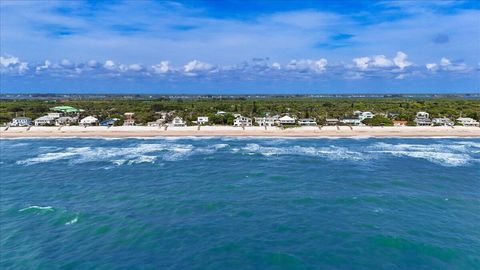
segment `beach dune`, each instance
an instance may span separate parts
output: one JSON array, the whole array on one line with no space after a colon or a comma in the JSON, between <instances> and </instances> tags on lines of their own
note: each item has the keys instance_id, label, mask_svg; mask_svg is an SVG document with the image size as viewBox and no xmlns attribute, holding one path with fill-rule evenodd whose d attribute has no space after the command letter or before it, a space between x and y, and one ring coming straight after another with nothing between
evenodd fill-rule
<instances>
[{"instance_id":1,"label":"beach dune","mask_svg":"<svg viewBox=\"0 0 480 270\"><path fill-rule=\"evenodd\" d=\"M167 136L257 136L276 137L347 137L362 136L383 137L480 137L480 127L465 127L461 126L449 127L355 127L351 128L347 126L305 127L286 128L272 127L267 128L254 126L250 127L214 126L208 126L168 127L166 130L165 127L129 126L108 127L98 126L91 126L87 127L75 126L53 127L34 126L29 128L25 127L1 127L0 132L0 138L43 137L144 137Z\"/></svg>"}]
</instances>

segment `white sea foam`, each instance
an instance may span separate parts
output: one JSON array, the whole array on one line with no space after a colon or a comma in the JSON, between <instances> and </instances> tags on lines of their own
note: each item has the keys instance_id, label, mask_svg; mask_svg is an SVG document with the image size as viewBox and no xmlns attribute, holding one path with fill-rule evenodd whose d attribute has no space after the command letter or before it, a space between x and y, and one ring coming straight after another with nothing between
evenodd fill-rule
<instances>
[{"instance_id":1,"label":"white sea foam","mask_svg":"<svg viewBox=\"0 0 480 270\"><path fill-rule=\"evenodd\" d=\"M469 154L473 153L467 144L455 144L447 142L443 144L399 144L377 143L369 147L371 153L390 154L399 157L410 157L424 159L443 166L461 166L477 161Z\"/></svg>"},{"instance_id":2,"label":"white sea foam","mask_svg":"<svg viewBox=\"0 0 480 270\"><path fill-rule=\"evenodd\" d=\"M22 212L30 210L34 210L49 211L54 211L54 208L50 206L40 206L32 205L34 206L29 206L25 208L20 209L19 212Z\"/></svg>"},{"instance_id":3,"label":"white sea foam","mask_svg":"<svg viewBox=\"0 0 480 270\"><path fill-rule=\"evenodd\" d=\"M81 163L101 161L110 162L116 165L129 164L129 165L134 164L148 162L152 163L156 161L157 156L151 154L156 153L164 153L163 156L165 160L175 160L181 157L187 156L194 148L192 145L178 144L164 143L162 144L139 144L129 147L69 147L56 152L41 154L35 157L17 161L17 164L24 165L31 165L40 163L44 163L62 160L68 160L72 163L77 164Z\"/></svg>"},{"instance_id":4,"label":"white sea foam","mask_svg":"<svg viewBox=\"0 0 480 270\"><path fill-rule=\"evenodd\" d=\"M359 152L352 151L346 148L342 147L333 146L325 147L308 147L304 146L282 147L263 146L254 143L250 143L241 149L244 153L249 154L259 154L265 156L293 155L304 156L311 156L322 157L333 160L362 160L366 158ZM234 152L238 150L233 149Z\"/></svg>"},{"instance_id":5,"label":"white sea foam","mask_svg":"<svg viewBox=\"0 0 480 270\"><path fill-rule=\"evenodd\" d=\"M74 224L78 222L78 214L76 217L69 221L64 224L66 225L70 225Z\"/></svg>"},{"instance_id":6,"label":"white sea foam","mask_svg":"<svg viewBox=\"0 0 480 270\"><path fill-rule=\"evenodd\" d=\"M54 153L50 153L42 154L36 157L27 159L25 160L17 161L16 164L23 165L31 165L39 163L43 163L53 161L55 161L71 157L76 155L76 153L64 152L58 152Z\"/></svg>"},{"instance_id":7,"label":"white sea foam","mask_svg":"<svg viewBox=\"0 0 480 270\"><path fill-rule=\"evenodd\" d=\"M132 164L147 163L154 163L157 157L155 156L142 155L137 158L128 161L129 166L130 165Z\"/></svg>"}]
</instances>

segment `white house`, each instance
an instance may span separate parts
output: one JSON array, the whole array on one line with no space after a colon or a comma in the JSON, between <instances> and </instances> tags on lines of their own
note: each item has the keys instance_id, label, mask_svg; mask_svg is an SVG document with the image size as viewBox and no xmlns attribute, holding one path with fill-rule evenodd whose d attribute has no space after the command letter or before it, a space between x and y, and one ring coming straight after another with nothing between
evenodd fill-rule
<instances>
[{"instance_id":1,"label":"white house","mask_svg":"<svg viewBox=\"0 0 480 270\"><path fill-rule=\"evenodd\" d=\"M252 119L250 118L239 115L235 118L234 122L234 126L252 126Z\"/></svg>"},{"instance_id":2,"label":"white house","mask_svg":"<svg viewBox=\"0 0 480 270\"><path fill-rule=\"evenodd\" d=\"M98 123L98 119L92 116L88 116L80 120L80 125L86 126L95 125Z\"/></svg>"},{"instance_id":3,"label":"white house","mask_svg":"<svg viewBox=\"0 0 480 270\"><path fill-rule=\"evenodd\" d=\"M444 117L442 118L433 118L432 120L432 124L436 126L452 126L453 124L453 122L448 118Z\"/></svg>"},{"instance_id":4,"label":"white house","mask_svg":"<svg viewBox=\"0 0 480 270\"><path fill-rule=\"evenodd\" d=\"M260 126L273 126L280 123L279 122L280 116L276 115L274 116L256 117L254 118L256 123Z\"/></svg>"},{"instance_id":5,"label":"white house","mask_svg":"<svg viewBox=\"0 0 480 270\"><path fill-rule=\"evenodd\" d=\"M201 125L201 124L205 124L209 122L209 117L205 116L200 116L198 117L197 118L197 123Z\"/></svg>"},{"instance_id":6,"label":"white house","mask_svg":"<svg viewBox=\"0 0 480 270\"><path fill-rule=\"evenodd\" d=\"M365 111L367 112L360 112L362 113L358 114L358 118L362 121L366 119L370 119L374 117L376 115L371 112Z\"/></svg>"},{"instance_id":7,"label":"white house","mask_svg":"<svg viewBox=\"0 0 480 270\"><path fill-rule=\"evenodd\" d=\"M479 122L476 120L471 118L465 117L461 117L455 120L457 120L461 125L466 126L479 126Z\"/></svg>"},{"instance_id":8,"label":"white house","mask_svg":"<svg viewBox=\"0 0 480 270\"><path fill-rule=\"evenodd\" d=\"M335 118L326 118L325 123L327 124L325 125L333 126L338 124L339 120Z\"/></svg>"},{"instance_id":9,"label":"white house","mask_svg":"<svg viewBox=\"0 0 480 270\"><path fill-rule=\"evenodd\" d=\"M294 124L296 123L296 119L292 117L291 118L288 114L280 118L279 119L279 123L283 125L289 125Z\"/></svg>"},{"instance_id":10,"label":"white house","mask_svg":"<svg viewBox=\"0 0 480 270\"><path fill-rule=\"evenodd\" d=\"M157 119L156 121L150 122L147 123L147 126L152 127L158 127L162 126L165 122L165 119Z\"/></svg>"},{"instance_id":11,"label":"white house","mask_svg":"<svg viewBox=\"0 0 480 270\"><path fill-rule=\"evenodd\" d=\"M28 117L17 117L11 120L10 126L16 127L17 126L19 127L30 126L32 122L32 119Z\"/></svg>"},{"instance_id":12,"label":"white house","mask_svg":"<svg viewBox=\"0 0 480 270\"><path fill-rule=\"evenodd\" d=\"M124 112L124 119L123 126L134 126L135 124L135 119L133 118L134 114L135 113L130 112L126 112L125 114Z\"/></svg>"},{"instance_id":13,"label":"white house","mask_svg":"<svg viewBox=\"0 0 480 270\"><path fill-rule=\"evenodd\" d=\"M55 119L61 117L63 114L60 112L50 112L46 114L48 115L47 116Z\"/></svg>"},{"instance_id":14,"label":"white house","mask_svg":"<svg viewBox=\"0 0 480 270\"><path fill-rule=\"evenodd\" d=\"M315 126L317 125L316 120L315 118L302 118L304 119L299 119L298 124L304 126Z\"/></svg>"},{"instance_id":15,"label":"white house","mask_svg":"<svg viewBox=\"0 0 480 270\"><path fill-rule=\"evenodd\" d=\"M415 122L417 126L430 126L432 123L431 119L429 117L429 113L420 111L422 112L417 112L416 117L414 121Z\"/></svg>"},{"instance_id":16,"label":"white house","mask_svg":"<svg viewBox=\"0 0 480 270\"><path fill-rule=\"evenodd\" d=\"M55 125L59 126L66 125L70 125L78 122L78 118L71 117L65 116L61 116L63 117L56 118L55 121Z\"/></svg>"},{"instance_id":17,"label":"white house","mask_svg":"<svg viewBox=\"0 0 480 270\"><path fill-rule=\"evenodd\" d=\"M34 125L37 126L54 125L55 123L55 118L48 116L43 116L34 120Z\"/></svg>"},{"instance_id":18,"label":"white house","mask_svg":"<svg viewBox=\"0 0 480 270\"><path fill-rule=\"evenodd\" d=\"M357 126L363 125L362 120L355 118L349 118L345 119L341 119L340 122L346 125Z\"/></svg>"},{"instance_id":19,"label":"white house","mask_svg":"<svg viewBox=\"0 0 480 270\"><path fill-rule=\"evenodd\" d=\"M184 122L182 118L177 116L177 117L174 118L170 124L171 126L176 127L182 127L186 126L185 120Z\"/></svg>"},{"instance_id":20,"label":"white house","mask_svg":"<svg viewBox=\"0 0 480 270\"><path fill-rule=\"evenodd\" d=\"M429 118L429 113L421 111L419 112L418 113L417 111L416 118Z\"/></svg>"}]
</instances>

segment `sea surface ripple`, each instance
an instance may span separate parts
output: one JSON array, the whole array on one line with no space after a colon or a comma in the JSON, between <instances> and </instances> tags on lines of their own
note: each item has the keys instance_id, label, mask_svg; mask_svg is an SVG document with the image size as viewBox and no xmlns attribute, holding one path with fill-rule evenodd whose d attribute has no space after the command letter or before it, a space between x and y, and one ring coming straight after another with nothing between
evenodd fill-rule
<instances>
[{"instance_id":1,"label":"sea surface ripple","mask_svg":"<svg viewBox=\"0 0 480 270\"><path fill-rule=\"evenodd\" d=\"M480 269L480 139L474 138L294 138L243 138L223 137L199 138L172 138L84 139L77 138L35 139L0 139L0 269Z\"/></svg>"}]
</instances>

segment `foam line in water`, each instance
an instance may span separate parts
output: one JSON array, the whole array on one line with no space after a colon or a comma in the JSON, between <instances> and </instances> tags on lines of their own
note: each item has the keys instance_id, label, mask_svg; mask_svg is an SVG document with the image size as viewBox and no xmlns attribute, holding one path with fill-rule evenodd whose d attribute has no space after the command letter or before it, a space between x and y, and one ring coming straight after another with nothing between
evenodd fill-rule
<instances>
[{"instance_id":1,"label":"foam line in water","mask_svg":"<svg viewBox=\"0 0 480 270\"><path fill-rule=\"evenodd\" d=\"M68 226L69 225L70 225L74 224L78 222L78 214L76 217L69 221L64 224Z\"/></svg>"},{"instance_id":2,"label":"foam line in water","mask_svg":"<svg viewBox=\"0 0 480 270\"><path fill-rule=\"evenodd\" d=\"M49 212L54 211L54 208L50 206L39 206L33 205L35 206L29 206L25 208L20 209L19 212L22 212L30 210L49 211Z\"/></svg>"}]
</instances>

